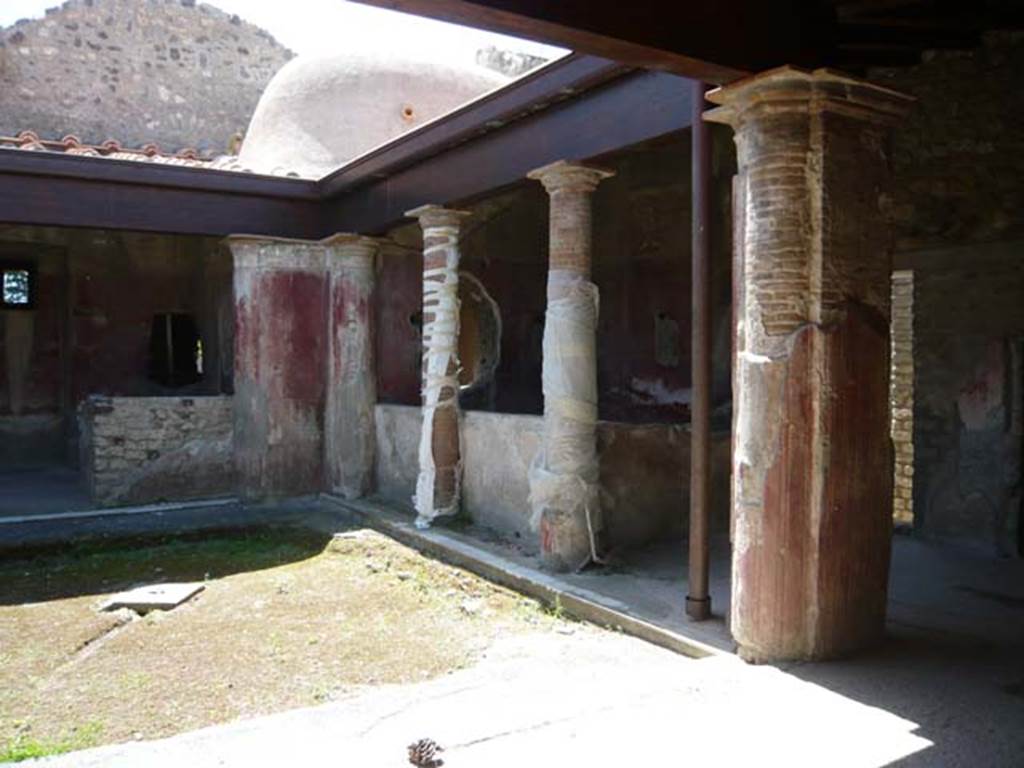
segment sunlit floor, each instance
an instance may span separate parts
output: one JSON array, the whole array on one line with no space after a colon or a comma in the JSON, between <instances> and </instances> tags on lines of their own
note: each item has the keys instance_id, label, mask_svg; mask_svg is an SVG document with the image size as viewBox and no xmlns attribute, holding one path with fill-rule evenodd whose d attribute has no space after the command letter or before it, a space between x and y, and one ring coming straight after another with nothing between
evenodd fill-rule
<instances>
[{"instance_id":1,"label":"sunlit floor","mask_svg":"<svg viewBox=\"0 0 1024 768\"><path fill-rule=\"evenodd\" d=\"M129 744L57 758L53 767L150 768L236 766L277 766L386 768L406 765L406 746L428 737L441 745L445 768L515 768L565 765L601 768L672 766L777 766L817 768L873 768L894 764L931 747L908 720L769 667L751 667L728 655L692 660L619 633L579 625L570 629L503 638L480 662L453 674L416 684L373 688L323 706L192 732L164 741Z\"/></svg>"},{"instance_id":2,"label":"sunlit floor","mask_svg":"<svg viewBox=\"0 0 1024 768\"><path fill-rule=\"evenodd\" d=\"M930 742L929 747L900 765L1024 766L1024 560L1000 558L898 535L894 540L890 585L887 640L882 647L841 662L781 665L786 672L869 706L876 707L917 724L914 733ZM685 619L682 596L686 595L686 555L684 543L674 541L630 553L606 574L594 571L569 577L569 581L628 606L631 613L721 648L732 647L724 618L728 612L729 574L728 548L722 541L713 547L712 575L713 621L696 625Z\"/></svg>"},{"instance_id":3,"label":"sunlit floor","mask_svg":"<svg viewBox=\"0 0 1024 768\"><path fill-rule=\"evenodd\" d=\"M901 535L894 538L886 641L879 647L843 661L781 665L777 668L798 679L818 685L851 701L897 716L928 746L901 758L900 765L943 766L1024 766L1024 598L1024 562L928 542ZM685 618L686 548L684 541L668 542L619 555L609 567L556 578L561 586L591 600L726 651L734 648L727 626L729 587L729 544L721 539L712 545L711 587L714 617L711 621L693 624ZM505 557L519 567L538 568L537 559L506 548ZM492 555L501 552L500 544L480 539L479 548ZM841 763L829 755L824 764L871 765L867 762Z\"/></svg>"}]
</instances>

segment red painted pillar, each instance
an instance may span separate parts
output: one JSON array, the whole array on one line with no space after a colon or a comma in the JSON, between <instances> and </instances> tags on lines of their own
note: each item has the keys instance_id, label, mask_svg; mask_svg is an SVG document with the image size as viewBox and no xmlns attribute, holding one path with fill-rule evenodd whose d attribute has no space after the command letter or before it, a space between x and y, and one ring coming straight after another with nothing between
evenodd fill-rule
<instances>
[{"instance_id":1,"label":"red painted pillar","mask_svg":"<svg viewBox=\"0 0 1024 768\"><path fill-rule=\"evenodd\" d=\"M326 240L327 289L329 294L326 399L324 425L324 461L327 489L348 498L359 498L371 491L375 448L376 377L372 317L377 240L352 234L340 234Z\"/></svg>"},{"instance_id":2,"label":"red painted pillar","mask_svg":"<svg viewBox=\"0 0 1024 768\"><path fill-rule=\"evenodd\" d=\"M910 105L906 96L828 70L810 72L783 67L710 92L709 100L723 106L707 113L707 119L730 124L736 131L739 171L736 183L737 313L734 392L732 631L743 657L754 662L838 657L879 640L884 628L891 530L892 452L888 425L890 236L880 205L888 184L887 132Z\"/></svg>"},{"instance_id":3,"label":"red painted pillar","mask_svg":"<svg viewBox=\"0 0 1024 768\"><path fill-rule=\"evenodd\" d=\"M234 434L236 470L240 496L249 499L276 498L320 492L323 478L323 422L326 339L326 298L324 268L325 245L319 243L233 235L226 240L234 258L235 339L234 396L235 429Z\"/></svg>"}]
</instances>

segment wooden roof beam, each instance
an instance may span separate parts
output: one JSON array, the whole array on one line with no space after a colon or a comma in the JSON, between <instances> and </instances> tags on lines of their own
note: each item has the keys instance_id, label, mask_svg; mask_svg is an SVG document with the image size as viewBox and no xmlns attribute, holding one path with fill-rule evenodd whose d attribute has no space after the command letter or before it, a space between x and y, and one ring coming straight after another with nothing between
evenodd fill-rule
<instances>
[{"instance_id":1,"label":"wooden roof beam","mask_svg":"<svg viewBox=\"0 0 1024 768\"><path fill-rule=\"evenodd\" d=\"M821 65L832 47L834 14L830 8L814 0L709 0L693 1L635 0L626 5L618 0L399 0L355 0L362 3L530 39L648 69L657 69L716 84L729 82L741 76L783 64L810 66Z\"/></svg>"}]
</instances>

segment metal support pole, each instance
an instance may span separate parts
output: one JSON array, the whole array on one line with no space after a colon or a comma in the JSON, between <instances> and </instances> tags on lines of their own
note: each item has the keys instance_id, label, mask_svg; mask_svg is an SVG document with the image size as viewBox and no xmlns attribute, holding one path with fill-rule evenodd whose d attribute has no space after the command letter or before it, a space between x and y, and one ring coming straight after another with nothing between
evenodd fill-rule
<instances>
[{"instance_id":1,"label":"metal support pole","mask_svg":"<svg viewBox=\"0 0 1024 768\"><path fill-rule=\"evenodd\" d=\"M692 332L691 383L692 389L689 542L689 592L686 599L686 613L693 620L705 620L711 615L711 601L709 591L709 514L710 464L711 326L710 256L709 240L711 181L711 149L708 125L701 119L705 106L706 83L693 80L692 89L692 270Z\"/></svg>"}]
</instances>

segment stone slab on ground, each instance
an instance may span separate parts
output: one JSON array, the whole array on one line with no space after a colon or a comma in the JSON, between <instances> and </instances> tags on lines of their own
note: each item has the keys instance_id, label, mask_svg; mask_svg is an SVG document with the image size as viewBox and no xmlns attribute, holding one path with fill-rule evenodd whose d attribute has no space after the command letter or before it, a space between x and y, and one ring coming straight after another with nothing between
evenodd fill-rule
<instances>
[{"instance_id":1,"label":"stone slab on ground","mask_svg":"<svg viewBox=\"0 0 1024 768\"><path fill-rule=\"evenodd\" d=\"M154 610L170 610L180 605L193 597L204 589L205 585L199 581L189 583L167 583L142 586L116 594L104 602L100 609L109 611L125 608L141 613L147 613Z\"/></svg>"}]
</instances>

